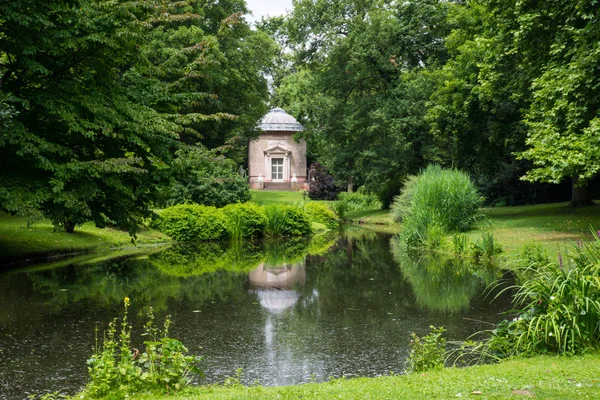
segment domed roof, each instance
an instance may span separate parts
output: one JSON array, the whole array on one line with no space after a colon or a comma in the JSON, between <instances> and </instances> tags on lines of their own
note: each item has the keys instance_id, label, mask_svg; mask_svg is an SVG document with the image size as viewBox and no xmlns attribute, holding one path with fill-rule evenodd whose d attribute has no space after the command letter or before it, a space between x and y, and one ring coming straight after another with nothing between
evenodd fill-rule
<instances>
[{"instance_id":1,"label":"domed roof","mask_svg":"<svg viewBox=\"0 0 600 400\"><path fill-rule=\"evenodd\" d=\"M293 290L259 290L257 293L261 306L265 308L273 314L278 314L287 309L295 305L300 296L298 293Z\"/></svg>"},{"instance_id":2,"label":"domed roof","mask_svg":"<svg viewBox=\"0 0 600 400\"><path fill-rule=\"evenodd\" d=\"M303 126L292 116L286 113L283 109L279 108L272 108L263 118L260 127L264 132L273 131L279 131L300 132L304 130Z\"/></svg>"}]
</instances>

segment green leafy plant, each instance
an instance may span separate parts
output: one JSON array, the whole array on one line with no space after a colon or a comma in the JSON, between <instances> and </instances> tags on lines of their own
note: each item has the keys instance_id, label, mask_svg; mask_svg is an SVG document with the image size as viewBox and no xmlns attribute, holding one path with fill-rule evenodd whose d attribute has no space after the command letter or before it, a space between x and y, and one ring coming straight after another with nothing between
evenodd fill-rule
<instances>
[{"instance_id":1,"label":"green leafy plant","mask_svg":"<svg viewBox=\"0 0 600 400\"><path fill-rule=\"evenodd\" d=\"M165 201L169 205L192 203L221 207L229 204L247 202L251 198L249 188L245 178L238 173L235 162L220 155L214 150L209 150L200 144L192 146L186 146L176 152L176 156L173 168L173 182L169 189Z\"/></svg>"},{"instance_id":2,"label":"green leafy plant","mask_svg":"<svg viewBox=\"0 0 600 400\"><path fill-rule=\"evenodd\" d=\"M446 339L442 336L446 329L441 327L430 326L430 333L421 338L413 332L411 333L410 350L409 356L407 362L407 368L408 372L420 372L443 368L446 356Z\"/></svg>"},{"instance_id":3,"label":"green leafy plant","mask_svg":"<svg viewBox=\"0 0 600 400\"><path fill-rule=\"evenodd\" d=\"M332 208L335 213L339 219L343 220L348 210L348 208L347 203L340 201L336 201L331 203L332 204Z\"/></svg>"},{"instance_id":4,"label":"green leafy plant","mask_svg":"<svg viewBox=\"0 0 600 400\"><path fill-rule=\"evenodd\" d=\"M460 255L468 253L470 249L470 242L469 238L466 234L460 233L455 233L451 238L452 250L454 254Z\"/></svg>"},{"instance_id":5,"label":"green leafy plant","mask_svg":"<svg viewBox=\"0 0 600 400\"><path fill-rule=\"evenodd\" d=\"M222 211L212 206L205 206L194 204L184 204L166 208L160 212L159 218L155 224L160 231L178 241L190 241L197 240L201 241L218 240L224 238L227 234L227 221Z\"/></svg>"},{"instance_id":6,"label":"green leafy plant","mask_svg":"<svg viewBox=\"0 0 600 400\"><path fill-rule=\"evenodd\" d=\"M382 209L382 204L378 197L374 194L365 192L362 186L358 191L354 192L341 192L338 196L338 201L345 203L347 211L356 211L378 209Z\"/></svg>"},{"instance_id":7,"label":"green leafy plant","mask_svg":"<svg viewBox=\"0 0 600 400\"><path fill-rule=\"evenodd\" d=\"M301 206L295 205L273 204L265 205L265 213L267 218L266 233L270 236L302 236L309 235L313 232L309 216Z\"/></svg>"},{"instance_id":8,"label":"green leafy plant","mask_svg":"<svg viewBox=\"0 0 600 400\"><path fill-rule=\"evenodd\" d=\"M339 220L336 214L326 205L322 203L313 202L305 204L304 209L312 221L324 224L327 228L331 229L335 229L339 227Z\"/></svg>"},{"instance_id":9,"label":"green leafy plant","mask_svg":"<svg viewBox=\"0 0 600 400\"><path fill-rule=\"evenodd\" d=\"M483 232L480 239L472 243L471 244L470 255L476 258L490 258L498 254L502 253L502 248L500 244L496 241L493 234L489 232Z\"/></svg>"},{"instance_id":10,"label":"green leafy plant","mask_svg":"<svg viewBox=\"0 0 600 400\"><path fill-rule=\"evenodd\" d=\"M264 208L254 203L243 203L241 204L232 204L225 206L222 210L227 221L227 228L231 238L236 240L238 239L256 236L260 236L264 234L265 228L267 223L267 219Z\"/></svg>"},{"instance_id":11,"label":"green leafy plant","mask_svg":"<svg viewBox=\"0 0 600 400\"><path fill-rule=\"evenodd\" d=\"M197 374L203 377L203 372L197 367L202 357L187 355L188 351L181 342L168 336L171 323L170 316L166 318L162 330L155 326L153 310L150 309L144 335L150 339L144 342L145 349L142 353L132 348L131 341L132 326L128 322L128 311L131 301L126 297L124 301L124 313L120 325L116 318L110 323L108 329L105 333L104 340L100 344L96 330L96 344L93 355L88 361L88 370L91 380L84 391L92 397L103 397L117 399L125 398L130 394L141 391L169 392L179 390L190 383L191 374ZM117 332L117 325L121 326Z\"/></svg>"}]
</instances>

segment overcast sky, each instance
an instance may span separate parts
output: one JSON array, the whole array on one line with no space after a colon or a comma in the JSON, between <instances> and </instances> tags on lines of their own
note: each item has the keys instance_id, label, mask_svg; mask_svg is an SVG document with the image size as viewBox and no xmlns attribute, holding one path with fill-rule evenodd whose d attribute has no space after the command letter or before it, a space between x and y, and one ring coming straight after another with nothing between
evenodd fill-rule
<instances>
[{"instance_id":1,"label":"overcast sky","mask_svg":"<svg viewBox=\"0 0 600 400\"><path fill-rule=\"evenodd\" d=\"M275 16L284 14L288 11L292 9L292 0L246 0L248 8L253 12L253 15L247 17L248 21L255 21L260 20L262 16Z\"/></svg>"}]
</instances>

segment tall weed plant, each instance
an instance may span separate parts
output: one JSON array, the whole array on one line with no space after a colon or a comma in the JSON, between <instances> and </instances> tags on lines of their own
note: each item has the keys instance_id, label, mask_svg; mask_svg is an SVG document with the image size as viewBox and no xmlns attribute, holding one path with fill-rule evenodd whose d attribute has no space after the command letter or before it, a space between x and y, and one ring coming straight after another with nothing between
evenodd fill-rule
<instances>
[{"instance_id":1,"label":"tall weed plant","mask_svg":"<svg viewBox=\"0 0 600 400\"><path fill-rule=\"evenodd\" d=\"M404 193L397 197L392 207L393 214L402 220L403 228L401 236L411 245L421 246L426 244L430 233L438 234L440 229L446 233L466 231L477 219L483 217L479 210L483 201L471 179L466 173L453 169L444 169L437 165L431 165L418 176L409 180Z\"/></svg>"},{"instance_id":2,"label":"tall weed plant","mask_svg":"<svg viewBox=\"0 0 600 400\"><path fill-rule=\"evenodd\" d=\"M124 313L119 325L116 318L110 323L104 339L100 344L96 332L96 344L93 355L88 361L88 370L91 380L84 392L94 398L123 399L140 392L156 392L163 393L177 391L188 385L192 374L204 375L198 367L201 357L189 355L185 346L179 340L168 337L171 321L169 316L166 320L161 331L155 324L152 309L150 309L144 335L148 338L144 343L145 347L144 351L140 352L132 348L131 339L132 328L128 320L128 311L131 301L126 297L124 301Z\"/></svg>"}]
</instances>

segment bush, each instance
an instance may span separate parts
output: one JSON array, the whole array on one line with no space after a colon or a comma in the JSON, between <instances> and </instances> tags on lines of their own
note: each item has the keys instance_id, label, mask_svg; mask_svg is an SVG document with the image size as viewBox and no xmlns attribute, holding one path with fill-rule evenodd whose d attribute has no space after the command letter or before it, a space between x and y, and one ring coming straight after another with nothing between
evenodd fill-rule
<instances>
[{"instance_id":1,"label":"bush","mask_svg":"<svg viewBox=\"0 0 600 400\"><path fill-rule=\"evenodd\" d=\"M224 238L227 233L227 222L221 210L211 206L205 206L193 204L187 204L183 205L178 205L164 209L159 215L159 218L156 224L160 231L178 241L187 241L198 240L202 241L213 240L218 240Z\"/></svg>"},{"instance_id":2,"label":"bush","mask_svg":"<svg viewBox=\"0 0 600 400\"><path fill-rule=\"evenodd\" d=\"M318 163L314 163L310 169L310 188L308 194L309 198L313 200L336 200L341 190L339 186L335 184L334 178L326 171L325 167Z\"/></svg>"},{"instance_id":3,"label":"bush","mask_svg":"<svg viewBox=\"0 0 600 400\"><path fill-rule=\"evenodd\" d=\"M162 331L154 325L154 316L151 308L149 313L144 335L147 339L144 343L146 349L142 352L132 352L131 337L132 328L128 321L129 298L125 297L124 306L124 315L120 324L121 328L117 333L117 322L116 318L110 323L103 342L99 345L96 331L96 345L93 356L88 360L88 370L91 380L85 390L93 397L100 397L109 396L114 399L127 398L138 391L152 391L164 393L179 390L189 384L191 373L204 374L196 367L202 358L195 356L187 355L188 351L179 340L168 337L171 321L169 315L166 319Z\"/></svg>"},{"instance_id":4,"label":"bush","mask_svg":"<svg viewBox=\"0 0 600 400\"><path fill-rule=\"evenodd\" d=\"M443 169L436 165L431 165L414 179L410 179L403 195L399 196L393 207L394 215L398 215L403 222L402 236L410 245L423 245L426 241L429 233L441 230L446 233L464 231L482 215L478 211L482 203L482 199L467 174L454 169Z\"/></svg>"},{"instance_id":5,"label":"bush","mask_svg":"<svg viewBox=\"0 0 600 400\"><path fill-rule=\"evenodd\" d=\"M269 236L299 236L310 235L312 232L312 228L310 218L303 208L298 206L278 204L271 204L264 207L267 219L266 232Z\"/></svg>"},{"instance_id":6,"label":"bush","mask_svg":"<svg viewBox=\"0 0 600 400\"><path fill-rule=\"evenodd\" d=\"M437 328L430 325L430 333L422 338L418 337L414 332L411 335L410 350L409 357L407 362L408 372L421 372L443 368L446 356L446 339L441 336L447 330L442 327Z\"/></svg>"},{"instance_id":7,"label":"bush","mask_svg":"<svg viewBox=\"0 0 600 400\"><path fill-rule=\"evenodd\" d=\"M173 169L173 176L174 180L168 192L165 204L170 205L193 203L222 207L228 204L246 202L251 199L249 188L245 178L238 174L236 163L201 146L188 146L177 151Z\"/></svg>"},{"instance_id":8,"label":"bush","mask_svg":"<svg viewBox=\"0 0 600 400\"><path fill-rule=\"evenodd\" d=\"M312 221L324 224L327 228L331 229L335 229L339 227L339 220L334 212L328 207L324 204L320 203L312 202L306 204L304 208L306 212Z\"/></svg>"},{"instance_id":9,"label":"bush","mask_svg":"<svg viewBox=\"0 0 600 400\"><path fill-rule=\"evenodd\" d=\"M338 196L338 201L345 203L347 211L356 211L378 209L382 209L382 204L376 195L364 192L361 187L359 191L350 193L348 192L341 192Z\"/></svg>"},{"instance_id":10,"label":"bush","mask_svg":"<svg viewBox=\"0 0 600 400\"><path fill-rule=\"evenodd\" d=\"M264 209L260 206L254 203L244 203L242 204L232 204L225 206L222 210L227 221L228 229L231 237L235 239L244 238L263 235L267 221L266 215Z\"/></svg>"}]
</instances>

